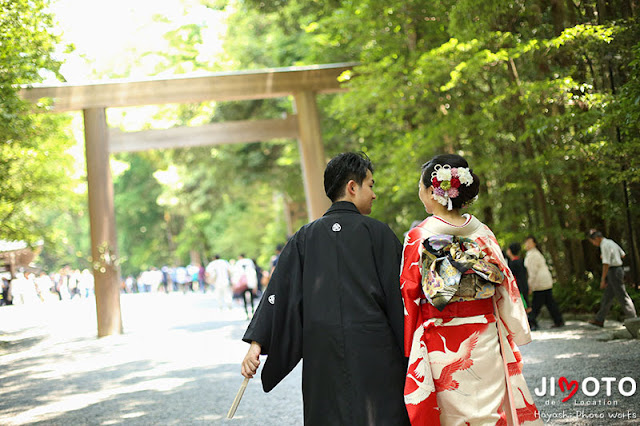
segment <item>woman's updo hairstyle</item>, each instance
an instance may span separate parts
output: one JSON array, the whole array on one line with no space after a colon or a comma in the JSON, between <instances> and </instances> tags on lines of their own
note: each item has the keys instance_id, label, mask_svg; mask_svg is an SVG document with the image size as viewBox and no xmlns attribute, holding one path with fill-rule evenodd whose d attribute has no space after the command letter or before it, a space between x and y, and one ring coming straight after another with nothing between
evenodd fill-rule
<instances>
[{"instance_id":1,"label":"woman's updo hairstyle","mask_svg":"<svg viewBox=\"0 0 640 426\"><path fill-rule=\"evenodd\" d=\"M451 199L451 204L454 209L459 209L473 200L478 195L480 183L479 177L469 167L468 163L462 156L454 154L442 154L434 157L422 166L422 181L426 188L432 187L432 174L436 169L437 165L443 166L448 165L452 168L469 168L473 181L470 186L462 185L458 188L458 196Z\"/></svg>"}]
</instances>

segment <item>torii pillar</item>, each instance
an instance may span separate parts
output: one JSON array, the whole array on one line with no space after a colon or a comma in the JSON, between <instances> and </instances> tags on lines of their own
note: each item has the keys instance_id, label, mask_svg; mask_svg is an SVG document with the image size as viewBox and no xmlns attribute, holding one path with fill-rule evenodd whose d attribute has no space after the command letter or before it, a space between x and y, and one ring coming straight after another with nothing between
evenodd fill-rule
<instances>
[{"instance_id":1,"label":"torii pillar","mask_svg":"<svg viewBox=\"0 0 640 426\"><path fill-rule=\"evenodd\" d=\"M92 261L95 291L98 333L98 338L123 332L120 303L120 273L117 261L117 241L115 223L114 194L109 159L108 131L105 108L90 108L84 110L85 143L91 242Z\"/></svg>"},{"instance_id":2,"label":"torii pillar","mask_svg":"<svg viewBox=\"0 0 640 426\"><path fill-rule=\"evenodd\" d=\"M301 157L301 161L308 216L309 222L322 216L329 207L331 203L324 190L324 170L326 165L318 110L316 100L316 93L309 91L294 93L295 105L298 121L298 144Z\"/></svg>"}]
</instances>

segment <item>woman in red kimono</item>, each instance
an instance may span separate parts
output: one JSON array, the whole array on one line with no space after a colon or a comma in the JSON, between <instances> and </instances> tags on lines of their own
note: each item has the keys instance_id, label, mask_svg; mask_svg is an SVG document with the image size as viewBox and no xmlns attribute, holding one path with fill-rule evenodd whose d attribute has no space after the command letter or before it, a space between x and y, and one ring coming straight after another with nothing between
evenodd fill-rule
<instances>
[{"instance_id":1,"label":"woman in red kimono","mask_svg":"<svg viewBox=\"0 0 640 426\"><path fill-rule=\"evenodd\" d=\"M408 232L404 243L401 273L401 289L405 309L404 350L409 362L405 385L405 401L412 425L495 425L543 424L522 374L522 359L517 346L531 342L529 326L515 280L504 259L500 248L492 231L472 215L460 213L460 209L476 199L479 189L479 180L462 156L448 154L437 156L423 166L418 196L431 216Z\"/></svg>"}]
</instances>

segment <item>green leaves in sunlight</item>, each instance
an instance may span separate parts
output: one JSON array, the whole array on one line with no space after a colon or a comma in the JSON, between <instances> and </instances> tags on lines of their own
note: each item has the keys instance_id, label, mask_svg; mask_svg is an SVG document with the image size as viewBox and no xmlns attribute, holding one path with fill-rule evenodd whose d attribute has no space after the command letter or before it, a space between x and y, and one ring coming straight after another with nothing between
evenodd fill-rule
<instances>
[{"instance_id":1,"label":"green leaves in sunlight","mask_svg":"<svg viewBox=\"0 0 640 426\"><path fill-rule=\"evenodd\" d=\"M324 103L328 115L324 122L328 155L346 149L363 149L376 163L376 191L380 197L372 215L389 223L400 236L414 220L425 216L415 191L421 164L438 152L459 152L466 157L483 180L480 199L471 210L490 225L503 244L537 233L561 283L582 278L595 251L581 243L585 230L597 226L629 249L636 245L638 231L631 225L640 217L638 183L639 117L639 36L637 11L630 10L624 1L614 1L606 12L598 9L595 1L552 6L543 1L508 3L491 0L470 0L423 2L346 1L299 16L301 38L314 37L306 60L338 61L345 58L333 48L337 45L360 65L341 80L351 90ZM286 2L262 12L271 19L273 13L290 18L299 11L298 2ZM629 205L625 204L622 182L626 182ZM631 222L622 219L629 213Z\"/></svg>"},{"instance_id":2,"label":"green leaves in sunlight","mask_svg":"<svg viewBox=\"0 0 640 426\"><path fill-rule=\"evenodd\" d=\"M20 85L40 81L45 74L57 74L60 64L52 57L57 38L51 30L52 18L46 11L49 2L45 0L0 0L0 239L11 240L24 240L30 243L54 237L55 228L49 224L46 216L48 210L54 209L68 199L67 192L72 192L72 182L69 177L73 172L73 159L66 151L73 144L70 136L64 129L69 122L69 117L33 114L30 106L19 97Z\"/></svg>"}]
</instances>

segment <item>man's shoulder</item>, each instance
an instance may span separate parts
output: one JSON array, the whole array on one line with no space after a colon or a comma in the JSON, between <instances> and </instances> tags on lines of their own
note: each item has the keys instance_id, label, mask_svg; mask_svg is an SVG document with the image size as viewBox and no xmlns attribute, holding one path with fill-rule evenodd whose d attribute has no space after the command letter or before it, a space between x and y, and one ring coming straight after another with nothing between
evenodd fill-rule
<instances>
[{"instance_id":1,"label":"man's shoulder","mask_svg":"<svg viewBox=\"0 0 640 426\"><path fill-rule=\"evenodd\" d=\"M520 258L515 258L517 259L510 259L507 261L509 266L511 267L511 265L517 266L521 266L524 265L524 259Z\"/></svg>"},{"instance_id":2,"label":"man's shoulder","mask_svg":"<svg viewBox=\"0 0 640 426\"><path fill-rule=\"evenodd\" d=\"M369 231L374 234L379 235L385 238L393 238L397 239L397 237L393 231L388 224L372 217L362 215L362 222Z\"/></svg>"},{"instance_id":3,"label":"man's shoulder","mask_svg":"<svg viewBox=\"0 0 640 426\"><path fill-rule=\"evenodd\" d=\"M529 264L533 261L539 258L538 255L539 253L541 256L540 252L534 249L532 249L528 251L527 252L524 259L524 261L525 265Z\"/></svg>"},{"instance_id":4,"label":"man's shoulder","mask_svg":"<svg viewBox=\"0 0 640 426\"><path fill-rule=\"evenodd\" d=\"M389 227L386 223L372 217L362 215L363 220L367 223L370 223L372 227L373 226L382 228L389 229Z\"/></svg>"},{"instance_id":5,"label":"man's shoulder","mask_svg":"<svg viewBox=\"0 0 640 426\"><path fill-rule=\"evenodd\" d=\"M327 214L301 227L299 231L301 231L309 227L330 225L336 222L346 221L354 223L377 223L383 225L385 224L378 220L362 214L356 214L353 212L349 211L347 212L334 212L330 214Z\"/></svg>"},{"instance_id":6,"label":"man's shoulder","mask_svg":"<svg viewBox=\"0 0 640 426\"><path fill-rule=\"evenodd\" d=\"M360 214L342 214L338 213L324 216L309 223L300 228L293 238L304 238L305 234L316 227L328 227L332 229L338 229L343 230L345 226L351 226L362 232L367 232L379 235L390 236L397 238L395 234L387 224L377 219Z\"/></svg>"},{"instance_id":7,"label":"man's shoulder","mask_svg":"<svg viewBox=\"0 0 640 426\"><path fill-rule=\"evenodd\" d=\"M527 252L525 258L529 257L533 257L542 256L541 252L536 248L533 248L528 251Z\"/></svg>"}]
</instances>

